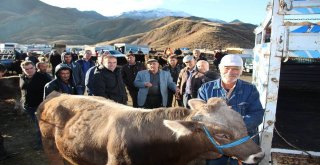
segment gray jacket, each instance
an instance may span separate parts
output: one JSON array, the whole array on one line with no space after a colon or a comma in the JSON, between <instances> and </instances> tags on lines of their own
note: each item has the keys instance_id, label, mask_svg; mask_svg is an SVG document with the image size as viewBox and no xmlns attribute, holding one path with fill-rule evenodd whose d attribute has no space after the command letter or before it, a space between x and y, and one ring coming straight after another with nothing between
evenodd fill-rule
<instances>
[{"instance_id":1,"label":"gray jacket","mask_svg":"<svg viewBox=\"0 0 320 165\"><path fill-rule=\"evenodd\" d=\"M148 93L149 88L145 87L145 85L143 85L147 82L150 82L150 74L149 70L141 70L143 71L139 71L134 81L134 85L138 88L139 88L138 95L138 104L139 106L143 106L145 103ZM162 98L162 105L167 105L168 97L168 89L175 91L176 89L176 84L174 83L170 74L170 72L159 70L160 80L160 90Z\"/></svg>"}]
</instances>

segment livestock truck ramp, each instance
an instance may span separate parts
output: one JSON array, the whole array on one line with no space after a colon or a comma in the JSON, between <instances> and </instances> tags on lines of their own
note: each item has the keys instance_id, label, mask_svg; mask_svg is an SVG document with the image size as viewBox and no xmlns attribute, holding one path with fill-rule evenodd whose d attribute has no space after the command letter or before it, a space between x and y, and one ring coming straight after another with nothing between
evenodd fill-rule
<instances>
[{"instance_id":1,"label":"livestock truck ramp","mask_svg":"<svg viewBox=\"0 0 320 165\"><path fill-rule=\"evenodd\" d=\"M311 165L320 165L320 107L320 62L313 60L305 61L305 59L290 59L290 60L281 64L281 70L278 97L276 118L273 141L272 139L272 160L271 158L272 164L285 165L304 165L302 164Z\"/></svg>"}]
</instances>

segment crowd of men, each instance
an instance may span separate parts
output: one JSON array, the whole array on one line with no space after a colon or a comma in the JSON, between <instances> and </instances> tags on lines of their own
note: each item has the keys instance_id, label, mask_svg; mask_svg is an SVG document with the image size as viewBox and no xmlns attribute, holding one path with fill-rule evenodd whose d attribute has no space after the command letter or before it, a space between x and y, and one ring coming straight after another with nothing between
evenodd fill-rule
<instances>
[{"instance_id":1,"label":"crowd of men","mask_svg":"<svg viewBox=\"0 0 320 165\"><path fill-rule=\"evenodd\" d=\"M254 135L257 131L257 127L262 121L264 111L259 100L259 95L254 85L239 79L243 68L243 62L240 56L234 55L225 55L221 60L221 64L216 64L218 69L209 69L209 63L199 50L194 50L192 55L185 55L181 63L178 62L177 55L173 54L167 58L167 65L161 68L157 59L148 59L145 64L136 61L133 53L126 54L127 64L121 67L117 67L117 58L106 52L100 52L96 63L91 59L92 53L90 50L86 50L82 58L75 61L70 53L65 52L60 55L56 52L52 52L49 59L53 69L52 76L47 73L47 63L30 58L22 62L21 66L23 73L20 77L20 86L22 93L24 111L28 114L34 123L37 131L35 149L42 149L41 138L38 124L35 114L37 108L42 101L53 91L75 95L79 95L100 96L114 101L126 105L128 100L127 90L131 98L133 107L153 109L151 108L178 106L189 108L188 101L193 98L199 98L206 101L211 97L223 97L231 107L242 115L247 126L249 135ZM225 156L217 160L207 160L207 164L224 163L228 161L237 162L233 159Z\"/></svg>"}]
</instances>

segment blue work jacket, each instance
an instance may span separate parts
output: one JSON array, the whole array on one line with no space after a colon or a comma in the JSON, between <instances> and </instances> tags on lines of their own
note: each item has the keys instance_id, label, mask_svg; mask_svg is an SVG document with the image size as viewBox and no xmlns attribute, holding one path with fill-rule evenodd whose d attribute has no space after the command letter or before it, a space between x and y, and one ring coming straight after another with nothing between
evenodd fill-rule
<instances>
[{"instance_id":1,"label":"blue work jacket","mask_svg":"<svg viewBox=\"0 0 320 165\"><path fill-rule=\"evenodd\" d=\"M228 99L227 95L227 91L221 86L221 79L216 79L218 80L211 81L204 84L199 88L198 93L198 98L199 98L207 102L209 98L213 97L217 97L225 99L227 104L232 107L232 109L236 111L241 114L248 130L248 134L251 136L257 133L257 128L262 122L264 114L264 110L259 99L259 94L255 86L252 84L242 80L237 80L236 85Z\"/></svg>"}]
</instances>

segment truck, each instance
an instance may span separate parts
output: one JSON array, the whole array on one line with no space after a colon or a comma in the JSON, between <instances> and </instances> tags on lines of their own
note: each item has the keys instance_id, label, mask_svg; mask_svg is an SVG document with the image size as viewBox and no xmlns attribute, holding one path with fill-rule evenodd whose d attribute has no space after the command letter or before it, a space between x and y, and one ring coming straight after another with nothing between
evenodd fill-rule
<instances>
[{"instance_id":1,"label":"truck","mask_svg":"<svg viewBox=\"0 0 320 165\"><path fill-rule=\"evenodd\" d=\"M98 45L100 46L95 46L95 52L98 52L108 50L115 50L114 46L108 45Z\"/></svg>"},{"instance_id":2,"label":"truck","mask_svg":"<svg viewBox=\"0 0 320 165\"><path fill-rule=\"evenodd\" d=\"M8 70L11 70L13 64L15 60L15 54L17 50L19 44L17 43L5 42L7 43L0 43L0 63L4 65Z\"/></svg>"},{"instance_id":3,"label":"truck","mask_svg":"<svg viewBox=\"0 0 320 165\"><path fill-rule=\"evenodd\" d=\"M243 71L246 72L251 73L253 70L253 49L237 48L226 48L225 51L227 54L233 54L241 56L241 57L243 60Z\"/></svg>"},{"instance_id":4,"label":"truck","mask_svg":"<svg viewBox=\"0 0 320 165\"><path fill-rule=\"evenodd\" d=\"M51 45L45 44L32 44L30 45L25 45L27 53L28 52L32 52L33 54L40 55L49 54L52 49Z\"/></svg>"},{"instance_id":5,"label":"truck","mask_svg":"<svg viewBox=\"0 0 320 165\"><path fill-rule=\"evenodd\" d=\"M66 51L67 47L67 45L63 43L54 43L52 46L52 50L56 51L60 54L61 54Z\"/></svg>"},{"instance_id":6,"label":"truck","mask_svg":"<svg viewBox=\"0 0 320 165\"><path fill-rule=\"evenodd\" d=\"M267 9L267 16L260 26L255 29L255 42L253 64L252 82L257 88L260 94L260 100L265 110L264 120L260 127L261 132L260 139L260 144L265 153L265 157L260 164L264 165L269 164L319 164L319 159L310 159L305 163L305 155L316 158L320 156L319 135L320 128L319 123L320 115L319 111L320 77L320 28L319 24L320 4L320 0L270 0ZM292 156L289 158L277 159L287 154ZM304 159L297 159L300 155Z\"/></svg>"},{"instance_id":7,"label":"truck","mask_svg":"<svg viewBox=\"0 0 320 165\"><path fill-rule=\"evenodd\" d=\"M144 53L142 54L148 54L149 52L149 47L145 45L139 45L124 43L115 43L114 45L114 49L119 51L123 53L124 54L126 54L130 52L128 51L132 51L132 53L137 54L138 50L140 50Z\"/></svg>"},{"instance_id":8,"label":"truck","mask_svg":"<svg viewBox=\"0 0 320 165\"><path fill-rule=\"evenodd\" d=\"M7 42L5 43L0 43L0 51L2 52L7 51L11 51L16 48L17 48L18 44L19 43L11 43Z\"/></svg>"}]
</instances>

